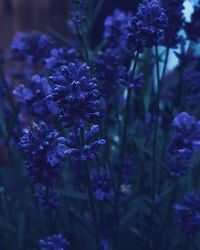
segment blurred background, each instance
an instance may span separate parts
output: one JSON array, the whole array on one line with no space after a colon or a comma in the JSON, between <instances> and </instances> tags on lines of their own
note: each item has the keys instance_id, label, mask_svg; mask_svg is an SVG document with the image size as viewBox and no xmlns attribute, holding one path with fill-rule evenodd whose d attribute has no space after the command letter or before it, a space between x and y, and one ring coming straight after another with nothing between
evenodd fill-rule
<instances>
[{"instance_id":1,"label":"blurred background","mask_svg":"<svg viewBox=\"0 0 200 250\"><path fill-rule=\"evenodd\" d=\"M70 14L70 10L72 5L72 0L0 0L0 48L4 49L8 47L13 36L19 31L29 31L33 30L42 31L49 33L51 29L63 34L67 32L66 21ZM96 36L91 36L93 40L92 43L97 43L101 36L103 25L104 17L112 13L115 8L121 8L127 10L134 11L138 4L139 0L129 1L131 0L110 0L108 1L104 0L101 10L94 26L94 30L92 32ZM92 0L97 2L102 0Z\"/></svg>"},{"instance_id":2,"label":"blurred background","mask_svg":"<svg viewBox=\"0 0 200 250\"><path fill-rule=\"evenodd\" d=\"M52 27L56 30L62 31L67 28L65 26L65 21L68 15L70 7L70 0L10 0L0 0L0 47L4 48L8 47L13 36L19 31L29 31L33 30L42 31L48 31L49 27Z\"/></svg>"}]
</instances>

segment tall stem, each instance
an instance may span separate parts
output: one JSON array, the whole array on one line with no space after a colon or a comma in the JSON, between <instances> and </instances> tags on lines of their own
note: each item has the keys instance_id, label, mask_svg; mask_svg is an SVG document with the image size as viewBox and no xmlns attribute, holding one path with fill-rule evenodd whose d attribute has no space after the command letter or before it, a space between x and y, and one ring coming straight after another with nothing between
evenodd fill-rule
<instances>
[{"instance_id":1,"label":"tall stem","mask_svg":"<svg viewBox=\"0 0 200 250\"><path fill-rule=\"evenodd\" d=\"M158 129L159 117L160 109L159 111L160 94L161 90L160 77L159 58L158 48L156 45L155 49L156 59L156 70L157 88L157 92L155 102L155 108L154 112L155 116L155 122L153 134L153 139L152 158L152 207L150 215L150 222L148 234L145 241L144 245L144 249L146 249L148 244L149 244L149 240L151 236L153 224L153 220L155 212L155 204L156 184L156 167L157 161L156 163L157 147L157 137Z\"/></svg>"},{"instance_id":2,"label":"tall stem","mask_svg":"<svg viewBox=\"0 0 200 250\"><path fill-rule=\"evenodd\" d=\"M123 169L122 167L124 159L125 150L127 137L127 131L128 123L130 112L130 107L131 95L131 91L132 89L128 87L127 92L126 100L125 104L124 117L123 122L122 137L120 153L120 164L119 181L119 186L118 184L119 188L121 184L122 174ZM137 55L136 53L134 64L132 68L130 68L129 73L133 79L134 77L138 60L139 56L139 54L137 51Z\"/></svg>"},{"instance_id":3,"label":"tall stem","mask_svg":"<svg viewBox=\"0 0 200 250\"><path fill-rule=\"evenodd\" d=\"M168 47L167 47L165 55L164 64L161 78L162 81L164 77L166 72L168 63L169 55L170 48Z\"/></svg>"},{"instance_id":4,"label":"tall stem","mask_svg":"<svg viewBox=\"0 0 200 250\"><path fill-rule=\"evenodd\" d=\"M92 29L94 24L95 24L96 18L97 18L102 7L104 3L104 0L101 0L97 1L95 8L92 14L93 14L91 19L89 29L91 30Z\"/></svg>"},{"instance_id":5,"label":"tall stem","mask_svg":"<svg viewBox=\"0 0 200 250\"><path fill-rule=\"evenodd\" d=\"M125 151L127 136L127 131L129 116L130 110L131 92L131 88L128 88L127 90L127 94L125 104L124 117L123 121L122 136L120 151L120 162L118 177L118 181L116 190L115 201L115 219L116 223L115 234L115 239L116 249L120 248L119 247L119 240L118 242L119 234L119 207L120 189L122 180L123 168L123 163L124 159ZM139 52L137 52L133 66L131 61L131 66L129 72L130 75L133 79L134 77L138 60L139 56Z\"/></svg>"},{"instance_id":6,"label":"tall stem","mask_svg":"<svg viewBox=\"0 0 200 250\"><path fill-rule=\"evenodd\" d=\"M159 60L158 48L157 45L155 49L156 53L156 68L157 86L157 91L155 107L155 123L153 135L153 148L152 155L153 153L152 170L152 202L153 206L155 202L156 186L156 163L157 145L157 137L158 129L159 117L160 109L159 111L160 93L161 89L160 82L160 77Z\"/></svg>"},{"instance_id":7,"label":"tall stem","mask_svg":"<svg viewBox=\"0 0 200 250\"><path fill-rule=\"evenodd\" d=\"M184 106L185 90L185 86L186 88L185 83L183 80L183 67L184 66L180 65L179 74L179 89L181 94L180 99L179 107L178 108L178 112L182 112L180 111L184 110Z\"/></svg>"},{"instance_id":8,"label":"tall stem","mask_svg":"<svg viewBox=\"0 0 200 250\"><path fill-rule=\"evenodd\" d=\"M82 25L80 25L77 27L79 36L80 39L83 47L85 60L88 66L90 66L90 62L89 51L88 47L87 34L87 25L85 24L84 26L86 27L82 27ZM82 29L85 28L85 30Z\"/></svg>"},{"instance_id":9,"label":"tall stem","mask_svg":"<svg viewBox=\"0 0 200 250\"><path fill-rule=\"evenodd\" d=\"M185 94L186 88L185 83L183 78L184 68L184 64L181 60L180 58L179 63L179 69L178 86L178 90L180 94L180 97L178 105L178 110L179 114L183 109L184 111L185 106L184 103L185 105L184 101L185 97L186 92ZM181 49L181 54L185 54L185 51L184 44L182 44Z\"/></svg>"},{"instance_id":10,"label":"tall stem","mask_svg":"<svg viewBox=\"0 0 200 250\"><path fill-rule=\"evenodd\" d=\"M92 187L90 176L90 171L89 166L87 162L88 161L84 161L84 165L86 173L86 177L88 192L90 203L92 215L94 227L95 233L96 246L97 250L101 250L100 243L99 231L98 226L97 214L96 213L95 204L93 196ZM85 143L84 140L84 128L82 127L80 128L81 136L81 142L83 148Z\"/></svg>"},{"instance_id":11,"label":"tall stem","mask_svg":"<svg viewBox=\"0 0 200 250\"><path fill-rule=\"evenodd\" d=\"M159 239L158 249L160 249L160 246L162 242L163 234L165 231L166 226L167 226L170 214L171 207L173 203L175 194L176 192L177 183L177 179L176 177L173 184L172 193L171 191L171 196L168 206L166 216L165 216L163 224L161 228L159 237L160 241Z\"/></svg>"}]
</instances>

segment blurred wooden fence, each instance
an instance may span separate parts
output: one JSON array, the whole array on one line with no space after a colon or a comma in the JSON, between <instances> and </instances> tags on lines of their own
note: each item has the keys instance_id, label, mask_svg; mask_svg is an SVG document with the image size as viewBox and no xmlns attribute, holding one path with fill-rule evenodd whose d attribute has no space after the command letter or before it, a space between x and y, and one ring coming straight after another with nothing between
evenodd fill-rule
<instances>
[{"instance_id":1,"label":"blurred wooden fence","mask_svg":"<svg viewBox=\"0 0 200 250\"><path fill-rule=\"evenodd\" d=\"M70 0L0 0L0 48L5 48L9 46L10 41L14 34L18 31L39 30L43 31L47 31L48 27L52 27L58 31L62 32L65 28L65 21L67 17L69 10L69 6Z\"/></svg>"}]
</instances>

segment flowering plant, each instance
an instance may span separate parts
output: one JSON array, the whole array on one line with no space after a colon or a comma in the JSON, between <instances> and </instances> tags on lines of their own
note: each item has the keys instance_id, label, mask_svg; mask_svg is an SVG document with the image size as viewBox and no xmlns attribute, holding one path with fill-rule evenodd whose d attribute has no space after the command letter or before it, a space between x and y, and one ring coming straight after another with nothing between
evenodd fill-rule
<instances>
[{"instance_id":1,"label":"flowering plant","mask_svg":"<svg viewBox=\"0 0 200 250\"><path fill-rule=\"evenodd\" d=\"M200 188L199 184L200 168L200 114L199 110L200 84L200 57L194 48L198 48L200 37L200 3L194 6L190 21L184 19L184 0L142 0L135 12L131 9L127 12L117 8L105 19L102 39L96 47L91 45L91 27L99 13L102 1L74 0L72 10L68 35L68 42L56 41L55 37L37 32L20 33L13 39L9 51L4 53L4 60L0 60L0 116L0 178L1 182L0 191L0 228L4 229L1 234L0 249L79 250L132 250L135 245L138 250L197 249L200 243ZM171 67L172 58L177 61L175 66Z\"/></svg>"}]
</instances>

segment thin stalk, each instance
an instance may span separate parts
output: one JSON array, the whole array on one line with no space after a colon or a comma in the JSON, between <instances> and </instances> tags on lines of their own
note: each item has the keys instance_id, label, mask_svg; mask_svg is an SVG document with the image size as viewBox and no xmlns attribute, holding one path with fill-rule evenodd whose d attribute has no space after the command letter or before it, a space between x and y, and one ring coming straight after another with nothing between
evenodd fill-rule
<instances>
[{"instance_id":1,"label":"thin stalk","mask_svg":"<svg viewBox=\"0 0 200 250\"><path fill-rule=\"evenodd\" d=\"M127 93L125 105L124 118L123 122L122 139L120 153L120 160L121 166L120 164L119 183L119 187L121 183L122 171L123 170L122 168L124 157L126 144L127 136L127 132L128 122L130 114L130 110L131 92L132 88L128 88L127 91ZM130 69L129 74L130 74L133 79L134 77L138 60L139 56L139 53L137 52L134 63L133 68Z\"/></svg>"},{"instance_id":2,"label":"thin stalk","mask_svg":"<svg viewBox=\"0 0 200 250\"><path fill-rule=\"evenodd\" d=\"M99 231L98 226L97 214L96 213L95 204L93 196L92 187L90 176L90 171L89 166L87 162L88 161L84 161L84 165L86 173L86 177L88 192L90 203L92 215L94 227L95 233L96 246L97 250L101 250L100 243ZM84 129L85 128L81 127L81 143L83 148L85 143L84 140Z\"/></svg>"},{"instance_id":3,"label":"thin stalk","mask_svg":"<svg viewBox=\"0 0 200 250\"><path fill-rule=\"evenodd\" d=\"M167 47L165 53L164 64L161 77L160 81L163 85L163 82L167 68L169 56L170 49L171 48ZM163 146L161 159L163 160L165 155L165 152L167 144L169 131L167 131L165 136ZM161 181L161 171L162 171L160 168L158 172L159 176L158 188L158 192L160 191Z\"/></svg>"},{"instance_id":4,"label":"thin stalk","mask_svg":"<svg viewBox=\"0 0 200 250\"><path fill-rule=\"evenodd\" d=\"M119 207L120 189L122 180L123 168L123 163L124 159L125 151L127 136L127 131L128 123L130 112L131 91L131 88L127 88L127 93L125 105L124 116L123 122L122 137L120 151L120 164L119 169L118 180L115 198L115 203L114 210L116 227L115 230L115 239L116 249L120 248L119 247L119 240L118 242L119 236ZM129 72L129 73L133 79L134 77L138 60L139 56L139 53L137 52L133 66L132 68L132 63L131 61L131 66Z\"/></svg>"},{"instance_id":5,"label":"thin stalk","mask_svg":"<svg viewBox=\"0 0 200 250\"><path fill-rule=\"evenodd\" d=\"M98 0L95 8L90 22L90 25L89 29L91 30L93 26L93 25L95 22L102 7L104 2L104 0L99 0L99 2Z\"/></svg>"},{"instance_id":6,"label":"thin stalk","mask_svg":"<svg viewBox=\"0 0 200 250\"><path fill-rule=\"evenodd\" d=\"M162 74L161 79L162 81L165 75L168 63L169 55L170 48L168 46L166 50L164 64Z\"/></svg>"},{"instance_id":7,"label":"thin stalk","mask_svg":"<svg viewBox=\"0 0 200 250\"><path fill-rule=\"evenodd\" d=\"M66 46L66 44L69 45L69 41L68 37L65 36L57 31L56 28L55 28L51 26L47 26L47 29L50 34L56 38L61 42L63 42Z\"/></svg>"},{"instance_id":8,"label":"thin stalk","mask_svg":"<svg viewBox=\"0 0 200 250\"><path fill-rule=\"evenodd\" d=\"M78 27L80 38L81 38L81 42L83 46L85 57L86 62L89 67L90 64L90 60L88 46L86 31L83 31L83 29L81 25ZM85 24L85 28L87 31L87 27Z\"/></svg>"},{"instance_id":9,"label":"thin stalk","mask_svg":"<svg viewBox=\"0 0 200 250\"><path fill-rule=\"evenodd\" d=\"M148 234L146 239L145 241L144 248L145 250L149 242L152 231L154 214L155 214L155 204L156 184L156 170L157 162L156 158L157 152L157 137L158 129L159 117L160 109L159 111L160 94L161 90L160 77L159 58L158 48L156 45L155 49L156 57L156 69L157 87L157 91L155 103L155 124L153 134L153 141L152 160L152 209L150 215L150 224Z\"/></svg>"},{"instance_id":10,"label":"thin stalk","mask_svg":"<svg viewBox=\"0 0 200 250\"><path fill-rule=\"evenodd\" d=\"M184 109L184 105L185 91L185 84L182 78L183 78L183 69L182 65L180 65L179 80L179 86L181 87L179 87L181 95L180 99L180 103L178 108L178 112L180 112Z\"/></svg>"},{"instance_id":11,"label":"thin stalk","mask_svg":"<svg viewBox=\"0 0 200 250\"><path fill-rule=\"evenodd\" d=\"M184 82L183 79L184 66L182 62L180 61L178 62L180 63L179 70L178 86L178 90L180 94L180 97L178 105L178 112L180 112L185 109L184 105L185 91L185 87L186 87ZM184 54L185 54L184 46L182 44L181 49L181 53Z\"/></svg>"},{"instance_id":12,"label":"thin stalk","mask_svg":"<svg viewBox=\"0 0 200 250\"><path fill-rule=\"evenodd\" d=\"M157 92L155 107L155 117L156 115L154 131L153 136L153 148L152 155L153 153L152 168L152 203L153 205L155 201L156 187L156 164L157 146L157 140L158 128L160 109L159 111L160 94L161 90L160 81L160 77L159 60L158 48L157 45L155 49L156 53L156 74L158 87Z\"/></svg>"},{"instance_id":13,"label":"thin stalk","mask_svg":"<svg viewBox=\"0 0 200 250\"><path fill-rule=\"evenodd\" d=\"M163 224L161 228L159 236L159 241L158 248L159 250L162 242L163 234L164 233L169 219L171 207L173 203L176 192L177 182L177 178L175 178L171 194L171 196L168 206L166 216L165 216Z\"/></svg>"},{"instance_id":14,"label":"thin stalk","mask_svg":"<svg viewBox=\"0 0 200 250\"><path fill-rule=\"evenodd\" d=\"M113 170L112 165L111 167L110 156L110 147L108 132L108 125L107 127L108 121L108 104L106 101L105 114L105 124L104 131L104 135L103 139L104 137L106 141L106 144L104 148L104 160L109 171L111 179L113 189L116 195L116 193L115 176Z\"/></svg>"},{"instance_id":15,"label":"thin stalk","mask_svg":"<svg viewBox=\"0 0 200 250\"><path fill-rule=\"evenodd\" d=\"M85 54L86 61L89 67L90 63L88 48L88 44L87 40L86 35L83 35L83 42L85 53Z\"/></svg>"}]
</instances>

